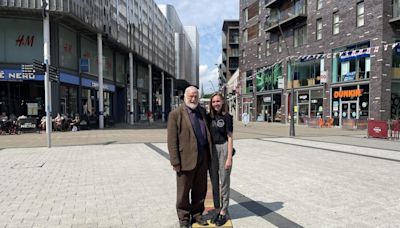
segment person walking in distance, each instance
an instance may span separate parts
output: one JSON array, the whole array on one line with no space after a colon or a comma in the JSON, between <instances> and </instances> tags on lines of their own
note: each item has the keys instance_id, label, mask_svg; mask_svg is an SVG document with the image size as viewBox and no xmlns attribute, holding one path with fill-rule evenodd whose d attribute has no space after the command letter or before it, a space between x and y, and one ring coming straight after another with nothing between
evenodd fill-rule
<instances>
[{"instance_id":1,"label":"person walking in distance","mask_svg":"<svg viewBox=\"0 0 400 228\"><path fill-rule=\"evenodd\" d=\"M206 113L205 109L199 106L198 90L195 86L191 86L185 89L184 99L184 103L179 107L171 112L168 119L168 149L170 158L170 162L176 174L177 180L177 195L176 208L179 221L181 227L190 227L190 223L196 222L201 225L208 225L207 221L202 216L207 189L207 176L208 162L210 158L211 144L211 138L206 121Z\"/></svg>"},{"instance_id":2,"label":"person walking in distance","mask_svg":"<svg viewBox=\"0 0 400 228\"><path fill-rule=\"evenodd\" d=\"M208 115L208 121L213 143L212 148L210 170L210 175L212 187L214 206L218 213L211 219L211 223L215 223L218 227L224 225L227 221L228 208L229 204L230 186L230 176L232 167L233 145L233 117L227 111L226 105L223 95L220 93L214 93L210 99L210 112Z\"/></svg>"}]
</instances>

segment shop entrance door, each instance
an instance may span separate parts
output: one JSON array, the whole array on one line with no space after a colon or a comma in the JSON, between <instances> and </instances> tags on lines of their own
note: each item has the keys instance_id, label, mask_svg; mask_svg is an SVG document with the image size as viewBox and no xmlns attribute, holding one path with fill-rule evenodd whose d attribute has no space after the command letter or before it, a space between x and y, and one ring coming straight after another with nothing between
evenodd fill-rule
<instances>
[{"instance_id":1,"label":"shop entrance door","mask_svg":"<svg viewBox=\"0 0 400 228\"><path fill-rule=\"evenodd\" d=\"M347 101L341 103L341 118L342 122L344 119L358 119L359 115L359 109L358 111L357 101Z\"/></svg>"},{"instance_id":2,"label":"shop entrance door","mask_svg":"<svg viewBox=\"0 0 400 228\"><path fill-rule=\"evenodd\" d=\"M263 111L264 121L268 122L272 122L273 118L273 108L271 103L269 103L264 105L263 106Z\"/></svg>"},{"instance_id":3,"label":"shop entrance door","mask_svg":"<svg viewBox=\"0 0 400 228\"><path fill-rule=\"evenodd\" d=\"M309 105L307 104L299 104L299 109L298 114L299 116L298 120L299 118L299 124L307 124L307 120L309 116Z\"/></svg>"}]
</instances>

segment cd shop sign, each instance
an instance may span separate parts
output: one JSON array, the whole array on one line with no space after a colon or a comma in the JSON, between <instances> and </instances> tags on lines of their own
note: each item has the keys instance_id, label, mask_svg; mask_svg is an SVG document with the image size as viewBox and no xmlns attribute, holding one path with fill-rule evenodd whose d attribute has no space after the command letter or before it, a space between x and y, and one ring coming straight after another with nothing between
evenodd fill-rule
<instances>
[{"instance_id":1,"label":"cd shop sign","mask_svg":"<svg viewBox=\"0 0 400 228\"><path fill-rule=\"evenodd\" d=\"M0 81L16 81L33 80L40 81L44 79L43 75L36 75L33 73L24 73L19 70L0 70Z\"/></svg>"}]
</instances>

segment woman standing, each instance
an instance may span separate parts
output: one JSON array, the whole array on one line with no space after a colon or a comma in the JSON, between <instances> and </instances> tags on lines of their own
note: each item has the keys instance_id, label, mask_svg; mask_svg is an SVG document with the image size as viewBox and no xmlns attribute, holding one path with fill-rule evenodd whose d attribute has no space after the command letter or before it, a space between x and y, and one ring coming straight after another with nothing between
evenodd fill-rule
<instances>
[{"instance_id":1,"label":"woman standing","mask_svg":"<svg viewBox=\"0 0 400 228\"><path fill-rule=\"evenodd\" d=\"M229 204L230 184L230 177L232 165L233 137L232 138L233 130L233 125L232 116L227 111L223 95L219 93L214 93L210 99L210 108L209 119L210 131L213 141L213 149L211 157L210 172L210 176L212 185L213 193L214 206L219 212L211 219L211 223L215 223L217 226L221 226L227 222L227 209Z\"/></svg>"}]
</instances>

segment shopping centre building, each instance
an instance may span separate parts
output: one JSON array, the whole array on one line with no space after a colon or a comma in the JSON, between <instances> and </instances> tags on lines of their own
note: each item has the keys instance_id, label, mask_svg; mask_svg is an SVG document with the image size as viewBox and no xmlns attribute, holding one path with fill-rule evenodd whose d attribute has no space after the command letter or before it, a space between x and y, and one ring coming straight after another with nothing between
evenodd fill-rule
<instances>
[{"instance_id":1,"label":"shopping centre building","mask_svg":"<svg viewBox=\"0 0 400 228\"><path fill-rule=\"evenodd\" d=\"M400 5L398 0L362 1L332 1L320 0L316 1L298 0L240 0L240 42L241 59L240 63L241 97L240 103L241 113L246 112L251 114L253 120L286 123L290 121L290 106L291 96L294 96L294 116L297 124L313 124L320 118L326 119L333 118L333 125L354 128L365 126L367 119L383 120L398 119L400 115L400 41Z\"/></svg>"},{"instance_id":2,"label":"shopping centre building","mask_svg":"<svg viewBox=\"0 0 400 228\"><path fill-rule=\"evenodd\" d=\"M50 64L58 69L59 80L50 82L51 94L51 110L53 117L58 113L71 116L77 113L84 116L103 114L107 124L145 120L150 112L158 119L165 118L170 110L178 104L179 96L187 85L198 82L198 74L186 75L180 78L176 78L176 67L175 32L171 25L153 0L86 1L74 0L63 1L47 0L50 23ZM20 66L32 64L33 60L43 61L44 57L43 17L45 13L42 8L42 0L22 0L20 1L2 1L0 7L0 90L0 111L9 114L39 117L45 115L45 88L43 75L23 72ZM99 113L99 70L103 71L103 113ZM187 56L197 51L198 45L189 43L195 47L188 49ZM102 61L99 61L98 55L101 47ZM197 37L197 33L191 36Z\"/></svg>"}]
</instances>

